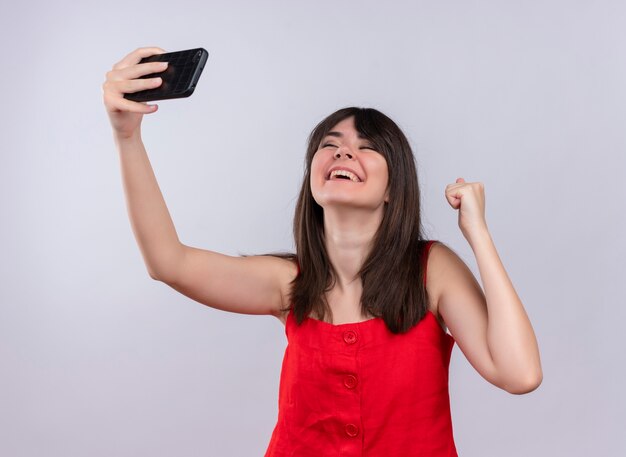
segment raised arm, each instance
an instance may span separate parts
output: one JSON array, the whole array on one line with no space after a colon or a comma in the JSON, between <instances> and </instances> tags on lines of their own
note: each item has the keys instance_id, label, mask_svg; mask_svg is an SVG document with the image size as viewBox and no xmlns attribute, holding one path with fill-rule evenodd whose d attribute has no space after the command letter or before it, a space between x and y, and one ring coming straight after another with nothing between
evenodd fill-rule
<instances>
[{"instance_id":1,"label":"raised arm","mask_svg":"<svg viewBox=\"0 0 626 457\"><path fill-rule=\"evenodd\" d=\"M281 309L285 306L288 296L290 283L296 275L297 269L294 263L288 260L270 256L234 257L187 246L181 243L161 192L142 141L140 128L143 114L156 112L156 107L124 99L122 94L159 86L161 80L136 79L140 76L165 69L157 63L138 64L141 58L165 51L159 48L140 48L131 53L115 65L107 74L103 89L104 103L112 125L115 142L118 150L128 213L133 231L149 274L154 279L164 282L192 299L209 306L226 311L250 314L272 314L282 318Z\"/></svg>"},{"instance_id":2,"label":"raised arm","mask_svg":"<svg viewBox=\"0 0 626 457\"><path fill-rule=\"evenodd\" d=\"M521 301L500 259L486 224L484 186L481 182L468 183L462 178L458 178L455 184L447 185L445 195L451 206L459 210L459 226L475 255L484 291L470 270L455 252L438 242L432 247L429 262L429 276L436 283L437 309L471 365L489 382L513 394L523 394L533 391L541 384L543 377L538 344L532 325Z\"/></svg>"}]
</instances>

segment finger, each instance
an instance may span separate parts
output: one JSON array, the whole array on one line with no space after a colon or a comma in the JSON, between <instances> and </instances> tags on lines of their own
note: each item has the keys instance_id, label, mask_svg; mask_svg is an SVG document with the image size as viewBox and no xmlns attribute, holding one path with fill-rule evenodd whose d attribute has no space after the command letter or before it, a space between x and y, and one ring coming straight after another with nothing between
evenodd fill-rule
<instances>
[{"instance_id":1,"label":"finger","mask_svg":"<svg viewBox=\"0 0 626 457\"><path fill-rule=\"evenodd\" d=\"M116 97L108 101L108 105L114 110L131 112L136 113L148 114L154 112L158 109L158 105L150 105L146 103L137 102L133 101L120 97Z\"/></svg>"},{"instance_id":2,"label":"finger","mask_svg":"<svg viewBox=\"0 0 626 457\"><path fill-rule=\"evenodd\" d=\"M455 196L446 194L445 197L448 203L452 208L457 209L458 209L460 205L461 199L456 197Z\"/></svg>"},{"instance_id":3,"label":"finger","mask_svg":"<svg viewBox=\"0 0 626 457\"><path fill-rule=\"evenodd\" d=\"M467 184L468 183L456 183L452 184L448 184L446 187L446 190L449 190L461 188Z\"/></svg>"},{"instance_id":4,"label":"finger","mask_svg":"<svg viewBox=\"0 0 626 457\"><path fill-rule=\"evenodd\" d=\"M463 188L464 184L457 184L455 185L450 185L446 187L445 194L446 198L450 199L459 200L461 199L464 194L467 190L464 186Z\"/></svg>"},{"instance_id":5,"label":"finger","mask_svg":"<svg viewBox=\"0 0 626 457\"><path fill-rule=\"evenodd\" d=\"M105 98L109 104L113 104L116 99L123 98L123 94L137 92L143 90L158 88L162 83L162 78L158 77L156 78L140 79L132 80L110 81L106 81L103 85L103 93L105 94Z\"/></svg>"},{"instance_id":6,"label":"finger","mask_svg":"<svg viewBox=\"0 0 626 457\"><path fill-rule=\"evenodd\" d=\"M162 78L158 77L153 78L126 80L118 81L111 83L112 89L119 94L132 93L144 90L151 89L158 87L162 84Z\"/></svg>"},{"instance_id":7,"label":"finger","mask_svg":"<svg viewBox=\"0 0 626 457\"><path fill-rule=\"evenodd\" d=\"M166 51L161 48L155 47L142 47L144 48L139 48L125 56L124 58L113 66L113 69L119 69L127 67L131 65L137 64L142 58L151 56L152 55L165 53Z\"/></svg>"},{"instance_id":8,"label":"finger","mask_svg":"<svg viewBox=\"0 0 626 457\"><path fill-rule=\"evenodd\" d=\"M454 183L449 184L448 186L460 187L467 184L472 184L467 182L463 179L465 178L457 178Z\"/></svg>"},{"instance_id":9,"label":"finger","mask_svg":"<svg viewBox=\"0 0 626 457\"><path fill-rule=\"evenodd\" d=\"M167 62L149 62L147 63L134 65L120 69L109 71L106 75L106 81L117 81L137 79L142 76L154 73L159 73L165 70L168 66Z\"/></svg>"}]
</instances>

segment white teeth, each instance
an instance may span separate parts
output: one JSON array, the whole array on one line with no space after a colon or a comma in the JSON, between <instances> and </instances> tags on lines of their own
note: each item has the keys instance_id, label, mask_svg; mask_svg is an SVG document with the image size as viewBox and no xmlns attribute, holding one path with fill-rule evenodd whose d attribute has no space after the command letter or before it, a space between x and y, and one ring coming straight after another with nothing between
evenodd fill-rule
<instances>
[{"instance_id":1,"label":"white teeth","mask_svg":"<svg viewBox=\"0 0 626 457\"><path fill-rule=\"evenodd\" d=\"M330 179L331 179L336 176L343 176L349 178L351 181L356 182L360 182L360 179L354 174L346 170L333 170L330 175Z\"/></svg>"}]
</instances>

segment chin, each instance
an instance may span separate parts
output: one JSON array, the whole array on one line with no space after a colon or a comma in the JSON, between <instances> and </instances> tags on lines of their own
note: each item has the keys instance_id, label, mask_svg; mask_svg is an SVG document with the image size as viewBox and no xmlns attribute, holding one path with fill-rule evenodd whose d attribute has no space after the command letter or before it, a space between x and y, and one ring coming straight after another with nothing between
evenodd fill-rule
<instances>
[{"instance_id":1,"label":"chin","mask_svg":"<svg viewBox=\"0 0 626 457\"><path fill-rule=\"evenodd\" d=\"M313 197L318 204L319 205L324 208L328 207L339 206L351 205L358 204L356 196L348 192L323 192L319 193L314 193Z\"/></svg>"},{"instance_id":2,"label":"chin","mask_svg":"<svg viewBox=\"0 0 626 457\"><path fill-rule=\"evenodd\" d=\"M353 198L335 198L331 199L325 199L321 201L315 200L324 210L341 209L345 210L350 209L373 210L377 209L381 205L376 205L371 202L367 202L356 200Z\"/></svg>"}]
</instances>

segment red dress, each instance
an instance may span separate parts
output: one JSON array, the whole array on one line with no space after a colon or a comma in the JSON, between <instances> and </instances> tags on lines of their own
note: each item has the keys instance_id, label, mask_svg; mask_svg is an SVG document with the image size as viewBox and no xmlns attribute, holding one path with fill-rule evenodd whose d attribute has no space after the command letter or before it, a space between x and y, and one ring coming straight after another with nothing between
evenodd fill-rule
<instances>
[{"instance_id":1,"label":"red dress","mask_svg":"<svg viewBox=\"0 0 626 457\"><path fill-rule=\"evenodd\" d=\"M290 311L286 321L287 347L285 351L280 379L278 420L272 435L265 457L335 457L343 456L392 457L457 457L453 435L448 388L448 370L454 339L442 329L433 313L429 311L422 320L405 334L392 334L380 317L361 322L335 325L307 317L299 327ZM427 245L425 259L432 244L432 239Z\"/></svg>"}]
</instances>

